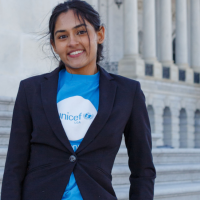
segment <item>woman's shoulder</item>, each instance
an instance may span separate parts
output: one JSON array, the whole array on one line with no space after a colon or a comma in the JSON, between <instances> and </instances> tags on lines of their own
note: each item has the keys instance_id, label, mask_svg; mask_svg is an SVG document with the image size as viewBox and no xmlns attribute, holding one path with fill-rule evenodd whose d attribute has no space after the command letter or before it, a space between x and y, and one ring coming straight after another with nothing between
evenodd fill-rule
<instances>
[{"instance_id":1,"label":"woman's shoulder","mask_svg":"<svg viewBox=\"0 0 200 200\"><path fill-rule=\"evenodd\" d=\"M37 84L36 85L41 83L42 82L46 79L54 74L56 74L57 70L58 72L58 67L56 68L52 71L47 73L44 73L42 74L29 77L22 80L20 81L24 83L22 84L29 85L33 85Z\"/></svg>"},{"instance_id":2,"label":"woman's shoulder","mask_svg":"<svg viewBox=\"0 0 200 200\"><path fill-rule=\"evenodd\" d=\"M123 87L129 89L129 88L131 89L135 88L139 83L140 85L140 82L136 80L119 75L110 73L109 73L112 78L113 76L113 78L119 87Z\"/></svg>"}]
</instances>

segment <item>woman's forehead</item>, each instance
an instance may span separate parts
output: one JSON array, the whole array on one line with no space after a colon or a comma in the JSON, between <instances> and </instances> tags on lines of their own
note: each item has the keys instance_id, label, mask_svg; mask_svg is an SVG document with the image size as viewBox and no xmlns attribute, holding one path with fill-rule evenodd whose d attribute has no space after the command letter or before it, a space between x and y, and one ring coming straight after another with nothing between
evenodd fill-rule
<instances>
[{"instance_id":1,"label":"woman's forehead","mask_svg":"<svg viewBox=\"0 0 200 200\"><path fill-rule=\"evenodd\" d=\"M74 10L69 10L69 11L62 13L58 16L55 26L55 32L58 29L63 29L70 30L74 28L76 26L81 24L85 24L84 23L80 15L78 19L78 16L72 11ZM86 25L89 26L90 26L90 23L86 20L84 20Z\"/></svg>"}]
</instances>

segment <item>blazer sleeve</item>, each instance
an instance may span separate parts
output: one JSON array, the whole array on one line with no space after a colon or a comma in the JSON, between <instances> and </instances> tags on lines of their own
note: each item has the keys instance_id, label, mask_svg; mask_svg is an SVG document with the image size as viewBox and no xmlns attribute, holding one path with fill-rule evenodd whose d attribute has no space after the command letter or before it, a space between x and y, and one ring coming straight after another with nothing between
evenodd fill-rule
<instances>
[{"instance_id":1,"label":"blazer sleeve","mask_svg":"<svg viewBox=\"0 0 200 200\"><path fill-rule=\"evenodd\" d=\"M2 185L1 200L21 200L22 186L26 171L29 157L30 139L31 134L32 130L32 123L31 116L29 111L25 92L23 82L21 80L17 96L14 107L13 114L11 130L10 138L4 173Z\"/></svg>"},{"instance_id":2,"label":"blazer sleeve","mask_svg":"<svg viewBox=\"0 0 200 200\"><path fill-rule=\"evenodd\" d=\"M148 115L145 103L145 98L144 94L141 89L139 81L137 84L131 114L128 122L126 126L124 131L125 141L129 158L128 164L131 172L130 178L130 185L129 200L153 200L154 192L154 182L156 175L155 167L154 167L151 150L152 148L151 133L151 129Z\"/></svg>"}]
</instances>

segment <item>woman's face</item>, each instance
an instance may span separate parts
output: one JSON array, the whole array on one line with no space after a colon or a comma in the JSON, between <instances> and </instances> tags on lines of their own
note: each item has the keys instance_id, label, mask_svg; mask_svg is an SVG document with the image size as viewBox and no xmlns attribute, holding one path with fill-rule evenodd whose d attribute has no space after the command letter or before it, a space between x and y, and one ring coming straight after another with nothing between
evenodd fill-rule
<instances>
[{"instance_id":1,"label":"woman's face","mask_svg":"<svg viewBox=\"0 0 200 200\"><path fill-rule=\"evenodd\" d=\"M66 69L72 73L83 74L94 74L96 67L97 45L104 42L105 34L105 30L103 26L100 31L96 32L93 26L89 22L85 20L86 25L87 27L88 35L87 36L86 28L83 22L79 20L72 10L65 13L61 13L58 17L55 25L54 36L54 41L50 41L53 47L55 52L59 55L61 60L64 62ZM89 41L88 34L90 39L90 46Z\"/></svg>"}]
</instances>

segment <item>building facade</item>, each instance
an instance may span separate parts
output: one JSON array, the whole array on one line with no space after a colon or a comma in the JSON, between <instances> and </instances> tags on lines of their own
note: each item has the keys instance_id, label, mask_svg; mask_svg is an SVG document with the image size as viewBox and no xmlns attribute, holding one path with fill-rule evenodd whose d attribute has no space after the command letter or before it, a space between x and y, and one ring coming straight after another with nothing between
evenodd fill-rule
<instances>
[{"instance_id":1,"label":"building facade","mask_svg":"<svg viewBox=\"0 0 200 200\"><path fill-rule=\"evenodd\" d=\"M102 66L112 73L116 73L139 81L146 98L146 103L150 119L152 132L158 139L156 145L162 147L185 148L200 148L200 0L124 0L119 9L114 0L87 0L100 14L102 22L106 29L106 40L104 46L104 53L105 59L101 62ZM51 71L58 65L51 52L48 37L41 39L45 34L47 30L49 17L53 7L63 1L51 0L39 0L29 1L21 0L17 2L13 0L9 1L3 0L0 3L0 23L2 28L0 30L0 77L1 83L0 92L0 96L15 97L17 92L20 80L35 75Z\"/></svg>"}]
</instances>

